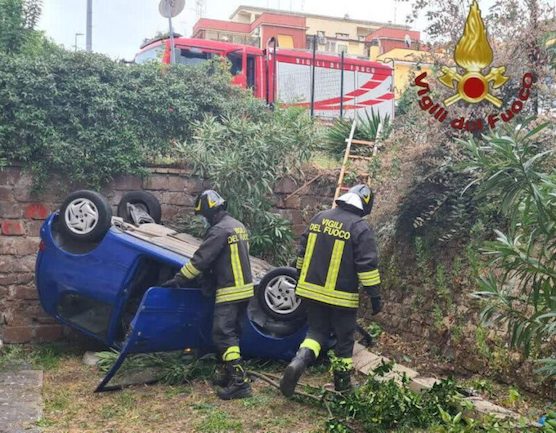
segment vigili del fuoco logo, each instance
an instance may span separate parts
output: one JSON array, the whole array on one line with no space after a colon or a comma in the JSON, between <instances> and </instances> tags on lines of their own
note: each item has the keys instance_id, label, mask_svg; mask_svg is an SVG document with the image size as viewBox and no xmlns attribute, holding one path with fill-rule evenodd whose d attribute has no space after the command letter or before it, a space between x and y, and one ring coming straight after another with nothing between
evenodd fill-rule
<instances>
[{"instance_id":1,"label":"vigili del fuoco logo","mask_svg":"<svg viewBox=\"0 0 556 433\"><path fill-rule=\"evenodd\" d=\"M498 109L503 106L503 101L492 92L504 86L509 79L505 74L506 66L491 66L493 59L493 52L488 40L487 33L477 1L473 0L465 25L464 31L455 48L454 55L455 62L461 70L455 67L442 67L442 75L438 79L442 85L454 90L454 94L443 101L444 108L439 103L435 103L429 95L430 87L426 81L427 71L420 74L415 80L414 84L422 89L417 92L420 97L419 105L422 110L427 112L443 124L449 115L448 107L460 101L470 104L475 104L485 101ZM467 119L460 117L449 121L450 126L455 129L466 130L472 132L483 130L486 126L493 128L498 121L508 122L523 109L524 103L528 100L533 82L533 74L529 72L523 75L520 88L515 98L507 109L489 114L486 119Z\"/></svg>"}]
</instances>

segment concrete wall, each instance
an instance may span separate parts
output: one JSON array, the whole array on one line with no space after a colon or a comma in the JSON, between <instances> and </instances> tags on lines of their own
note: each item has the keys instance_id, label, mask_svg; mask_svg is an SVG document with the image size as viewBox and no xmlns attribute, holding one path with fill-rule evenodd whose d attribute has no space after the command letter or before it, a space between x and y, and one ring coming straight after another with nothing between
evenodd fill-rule
<instances>
[{"instance_id":1,"label":"concrete wall","mask_svg":"<svg viewBox=\"0 0 556 433\"><path fill-rule=\"evenodd\" d=\"M32 178L18 167L8 167L0 171L0 339L7 343L41 342L60 338L63 334L63 328L44 312L39 303L34 282L35 258L39 243L39 232L42 222L52 211L56 210L69 192L80 189L79 185L68 185L66 179L54 175L41 194L32 193ZM187 170L168 168L153 168L150 175L144 179L133 176L123 176L116 179L101 192L108 198L114 209L125 192L142 189L153 193L161 201L163 221L172 221L178 214L192 213L195 196L210 184L190 174ZM301 233L307 220L314 214L314 209L320 205L330 206L333 194L334 181L333 177L316 184L287 200L285 199L302 184L288 178L281 179L275 187L274 203L276 211L293 222L295 233Z\"/></svg>"}]
</instances>

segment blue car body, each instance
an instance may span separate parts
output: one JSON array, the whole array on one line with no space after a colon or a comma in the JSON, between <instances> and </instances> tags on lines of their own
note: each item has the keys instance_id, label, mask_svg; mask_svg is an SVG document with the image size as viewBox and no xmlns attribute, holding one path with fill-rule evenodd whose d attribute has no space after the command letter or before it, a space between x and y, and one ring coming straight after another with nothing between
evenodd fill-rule
<instances>
[{"instance_id":1,"label":"blue car body","mask_svg":"<svg viewBox=\"0 0 556 433\"><path fill-rule=\"evenodd\" d=\"M120 351L120 358L96 390L102 391L128 354L182 350L187 348L212 351L211 333L214 298L206 297L199 287L174 289L157 287L155 281L160 281L163 271L168 277L174 274L190 258L183 255L133 236L112 225L99 243L85 249L61 238L56 228L59 213L55 212L47 218L40 231L41 243L36 263L36 280L40 301L45 311L62 323L96 339ZM240 343L242 354L246 357L289 360L295 353L306 332L306 325L299 326L287 334L280 336L266 330L257 323L253 299L245 315Z\"/></svg>"}]
</instances>

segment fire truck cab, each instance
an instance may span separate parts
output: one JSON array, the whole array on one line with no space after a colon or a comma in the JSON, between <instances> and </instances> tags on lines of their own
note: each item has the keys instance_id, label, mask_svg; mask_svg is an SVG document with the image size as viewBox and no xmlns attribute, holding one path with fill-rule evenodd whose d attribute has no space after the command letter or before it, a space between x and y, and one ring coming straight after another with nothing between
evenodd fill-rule
<instances>
[{"instance_id":1,"label":"fire truck cab","mask_svg":"<svg viewBox=\"0 0 556 433\"><path fill-rule=\"evenodd\" d=\"M263 50L250 46L200 39L193 39L180 37L175 39L175 60L177 64L193 65L203 62L218 56L229 59L231 66L230 71L233 77L233 83L241 87L251 89L256 97L266 100L265 58ZM142 47L141 51L135 56L135 62L139 64L155 60L170 64L171 48L169 38L148 43Z\"/></svg>"}]
</instances>

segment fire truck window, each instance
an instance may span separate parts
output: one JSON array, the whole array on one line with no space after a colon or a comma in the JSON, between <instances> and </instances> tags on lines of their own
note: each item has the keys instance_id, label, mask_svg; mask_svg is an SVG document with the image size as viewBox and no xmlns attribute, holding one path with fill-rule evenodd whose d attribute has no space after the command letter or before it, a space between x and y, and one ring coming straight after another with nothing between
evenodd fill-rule
<instances>
[{"instance_id":1,"label":"fire truck window","mask_svg":"<svg viewBox=\"0 0 556 433\"><path fill-rule=\"evenodd\" d=\"M202 52L198 52L187 49L180 49L179 52L179 56L176 56L176 62L180 64L190 65L194 65L205 62L213 57L213 53Z\"/></svg>"},{"instance_id":2,"label":"fire truck window","mask_svg":"<svg viewBox=\"0 0 556 433\"><path fill-rule=\"evenodd\" d=\"M164 51L164 47L160 44L159 46L143 51L137 54L134 61L138 64L142 64L151 61L156 61L160 62Z\"/></svg>"},{"instance_id":3,"label":"fire truck window","mask_svg":"<svg viewBox=\"0 0 556 433\"><path fill-rule=\"evenodd\" d=\"M241 73L242 71L242 53L229 53L227 56L228 60L231 62L231 66L230 71L232 75L237 75Z\"/></svg>"},{"instance_id":4,"label":"fire truck window","mask_svg":"<svg viewBox=\"0 0 556 433\"><path fill-rule=\"evenodd\" d=\"M255 69L256 61L255 56L248 56L247 59L247 87L250 88L254 88L255 86Z\"/></svg>"}]
</instances>

